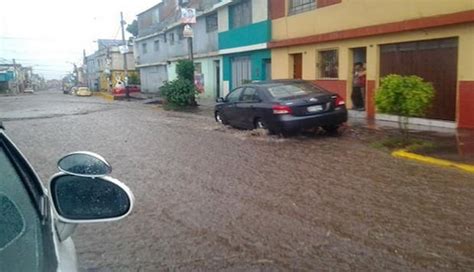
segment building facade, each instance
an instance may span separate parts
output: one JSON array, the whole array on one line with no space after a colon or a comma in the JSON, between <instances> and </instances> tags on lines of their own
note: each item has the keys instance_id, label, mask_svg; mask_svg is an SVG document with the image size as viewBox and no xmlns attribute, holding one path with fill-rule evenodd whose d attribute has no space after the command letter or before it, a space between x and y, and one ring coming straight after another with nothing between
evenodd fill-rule
<instances>
[{"instance_id":1,"label":"building facade","mask_svg":"<svg viewBox=\"0 0 474 272\"><path fill-rule=\"evenodd\" d=\"M223 83L222 85L223 89L222 94L224 95L233 89L249 81L271 79L271 53L268 47L268 43L271 39L271 20L269 20L269 1L260 1L242 0L240 1L222 1L218 10L218 26L219 32L218 36L219 52L223 59L222 69Z\"/></svg>"},{"instance_id":2,"label":"building facade","mask_svg":"<svg viewBox=\"0 0 474 272\"><path fill-rule=\"evenodd\" d=\"M220 0L184 1L172 0L163 2L139 14L138 19L139 34L135 40L137 55L136 59L141 78L143 92L158 92L160 87L167 81L176 79L176 65L179 60L189 59L190 53L188 39L183 36L184 25L181 21L180 7L196 8L196 23L191 24L194 35L192 40L193 46L195 69L195 82L203 97L214 97L219 96L220 84L220 68L221 59L218 52L218 38L217 14L215 6Z\"/></svg>"},{"instance_id":3,"label":"building facade","mask_svg":"<svg viewBox=\"0 0 474 272\"><path fill-rule=\"evenodd\" d=\"M345 98L350 108L354 64L360 62L366 65L367 79L365 97L366 116L370 118L387 118L376 112L374 98L381 77L390 74L417 75L432 83L436 91L434 102L427 115L428 120L442 120L443 125L464 128L474 128L474 38L474 2L470 0L446 1L413 1L409 0L389 1L368 0L364 1L346 0L273 0L270 12L272 23L272 39L270 43L272 62L272 77L276 79L291 78L299 78L316 81L320 85L336 92Z\"/></svg>"},{"instance_id":4,"label":"building facade","mask_svg":"<svg viewBox=\"0 0 474 272\"><path fill-rule=\"evenodd\" d=\"M110 91L114 87L116 83L125 79L124 64L124 60L123 55L120 51L120 47L124 43L120 40L114 40L98 39L98 50L92 54L84 58L85 69L86 73L84 79L90 89L96 91ZM127 63L127 69L128 75L137 74L138 72L135 68L135 60L133 46L128 44L128 52L126 53Z\"/></svg>"}]
</instances>

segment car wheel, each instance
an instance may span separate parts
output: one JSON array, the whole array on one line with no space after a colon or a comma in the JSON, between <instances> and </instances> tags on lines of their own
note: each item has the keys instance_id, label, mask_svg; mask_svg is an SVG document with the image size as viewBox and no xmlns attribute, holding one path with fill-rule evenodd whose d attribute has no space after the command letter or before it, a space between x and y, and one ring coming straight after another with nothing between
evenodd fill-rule
<instances>
[{"instance_id":1,"label":"car wheel","mask_svg":"<svg viewBox=\"0 0 474 272\"><path fill-rule=\"evenodd\" d=\"M337 133L340 126L338 125L330 125L326 126L321 127L327 132L331 134Z\"/></svg>"},{"instance_id":2,"label":"car wheel","mask_svg":"<svg viewBox=\"0 0 474 272\"><path fill-rule=\"evenodd\" d=\"M227 125L228 123L220 112L216 111L215 114L215 118L216 122L221 123L219 124Z\"/></svg>"}]
</instances>

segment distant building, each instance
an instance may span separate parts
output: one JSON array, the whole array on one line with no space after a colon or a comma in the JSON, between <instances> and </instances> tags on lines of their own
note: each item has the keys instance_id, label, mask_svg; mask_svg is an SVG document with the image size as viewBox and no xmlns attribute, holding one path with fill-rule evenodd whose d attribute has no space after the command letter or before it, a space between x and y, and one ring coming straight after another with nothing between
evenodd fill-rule
<instances>
[{"instance_id":1,"label":"distant building","mask_svg":"<svg viewBox=\"0 0 474 272\"><path fill-rule=\"evenodd\" d=\"M83 80L90 89L96 91L110 91L118 81L124 81L124 64L123 55L120 51L120 47L124 43L120 40L116 40L98 39L98 50L92 54L84 58L85 74ZM135 63L133 46L127 43L128 53L126 53L127 61L127 69L129 76L138 73L135 68Z\"/></svg>"}]
</instances>

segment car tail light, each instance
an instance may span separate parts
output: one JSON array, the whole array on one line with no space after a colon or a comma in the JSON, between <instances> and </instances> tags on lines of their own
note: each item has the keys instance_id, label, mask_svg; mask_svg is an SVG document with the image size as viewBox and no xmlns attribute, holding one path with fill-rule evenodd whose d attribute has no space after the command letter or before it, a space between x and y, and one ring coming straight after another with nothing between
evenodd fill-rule
<instances>
[{"instance_id":1,"label":"car tail light","mask_svg":"<svg viewBox=\"0 0 474 272\"><path fill-rule=\"evenodd\" d=\"M344 100L341 96L337 95L334 97L333 97L335 100L335 106L337 107L345 105L345 101Z\"/></svg>"},{"instance_id":2,"label":"car tail light","mask_svg":"<svg viewBox=\"0 0 474 272\"><path fill-rule=\"evenodd\" d=\"M273 114L280 115L288 114L292 114L292 111L290 107L289 106L281 105L274 105L272 106L273 112Z\"/></svg>"}]
</instances>

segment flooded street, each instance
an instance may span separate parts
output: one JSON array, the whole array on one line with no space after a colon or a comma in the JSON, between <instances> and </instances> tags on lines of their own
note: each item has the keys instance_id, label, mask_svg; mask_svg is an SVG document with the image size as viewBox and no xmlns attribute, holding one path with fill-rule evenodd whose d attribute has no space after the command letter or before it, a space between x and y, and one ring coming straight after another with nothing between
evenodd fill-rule
<instances>
[{"instance_id":1,"label":"flooded street","mask_svg":"<svg viewBox=\"0 0 474 272\"><path fill-rule=\"evenodd\" d=\"M260 132L241 131L220 126L209 116L164 111L156 106L144 105L138 102L109 102L97 97L82 98L64 95L59 91L49 91L27 96L0 97L0 117L6 118L7 132L31 162L45 183L56 170L55 161L67 152L89 149L102 155L114 166L113 176L128 184L136 197L136 205L130 217L118 222L80 225L73 236L82 271L385 271L474 271L474 175L393 158L386 152L372 148L358 137L358 131L349 129L341 136L318 135L281 138Z\"/></svg>"}]
</instances>

